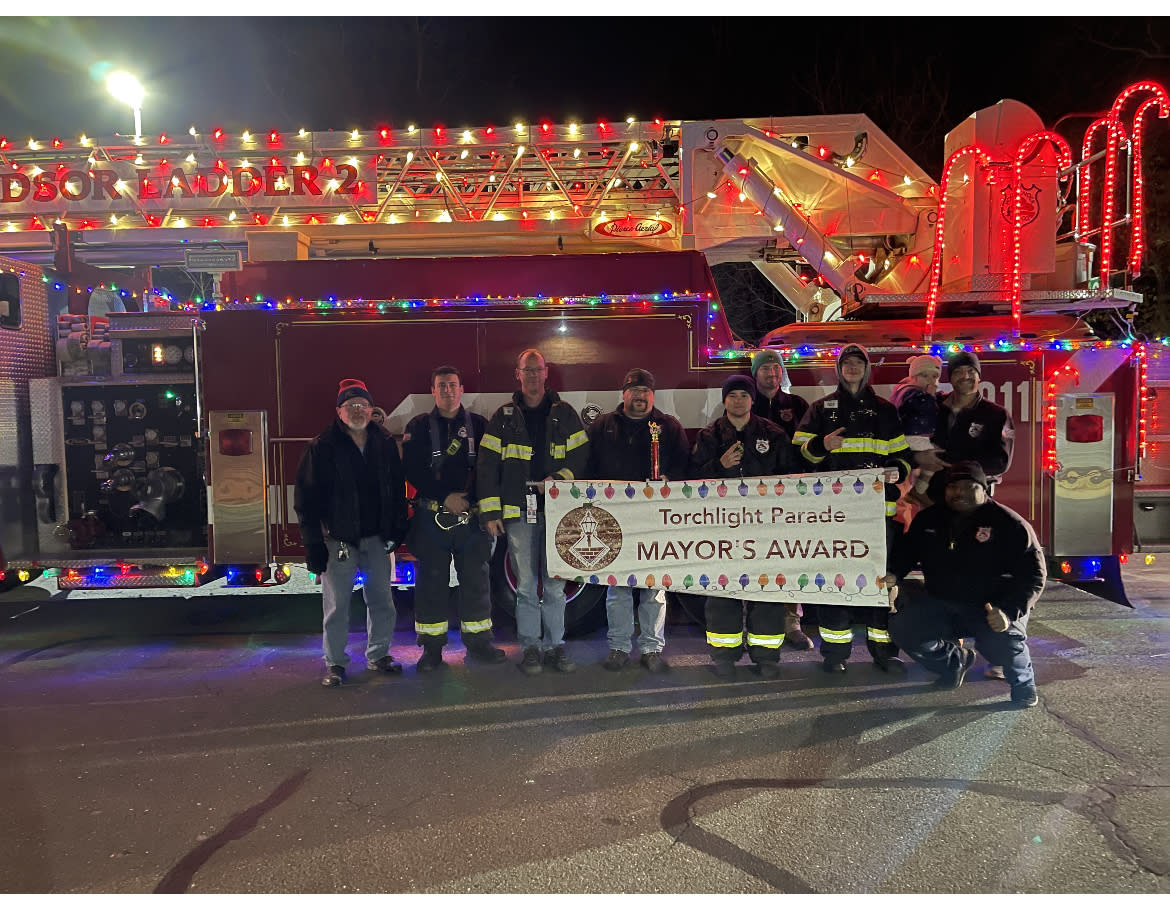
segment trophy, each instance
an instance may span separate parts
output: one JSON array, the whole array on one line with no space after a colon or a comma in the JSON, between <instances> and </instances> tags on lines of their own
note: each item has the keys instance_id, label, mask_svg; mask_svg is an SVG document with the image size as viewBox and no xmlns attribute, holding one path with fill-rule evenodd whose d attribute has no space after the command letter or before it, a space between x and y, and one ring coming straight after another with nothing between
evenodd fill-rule
<instances>
[{"instance_id":1,"label":"trophy","mask_svg":"<svg viewBox=\"0 0 1170 902\"><path fill-rule=\"evenodd\" d=\"M661 428L657 423L650 423L648 428L650 433L651 469L650 479L657 480L661 479L660 466L660 441L659 439Z\"/></svg>"}]
</instances>

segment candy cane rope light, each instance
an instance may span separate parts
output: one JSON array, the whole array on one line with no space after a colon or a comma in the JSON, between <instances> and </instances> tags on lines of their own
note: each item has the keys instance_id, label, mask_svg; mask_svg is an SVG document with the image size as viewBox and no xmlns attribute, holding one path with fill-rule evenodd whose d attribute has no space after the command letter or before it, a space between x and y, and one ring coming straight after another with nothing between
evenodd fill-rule
<instances>
[{"instance_id":1,"label":"candy cane rope light","mask_svg":"<svg viewBox=\"0 0 1170 902\"><path fill-rule=\"evenodd\" d=\"M988 152L978 145L967 145L955 151L946 162L939 188L939 206L937 219L928 293L926 317L924 328L924 338L928 343L932 340L933 327L941 281L943 252L945 248L944 232L949 182L954 165L969 156L974 156L984 168L992 162Z\"/></svg>"},{"instance_id":2,"label":"candy cane rope light","mask_svg":"<svg viewBox=\"0 0 1170 902\"><path fill-rule=\"evenodd\" d=\"M1014 192L1012 224L1012 268L1010 288L1013 322L1013 337L1019 337L1021 329L1022 306L1021 302L1022 230L1023 168L1026 162L1039 151L1042 142L1050 142L1057 151L1059 170L1067 170L1071 165L1071 149L1063 137L1051 131L1039 131L1025 138L1017 150L1013 164Z\"/></svg>"}]
</instances>

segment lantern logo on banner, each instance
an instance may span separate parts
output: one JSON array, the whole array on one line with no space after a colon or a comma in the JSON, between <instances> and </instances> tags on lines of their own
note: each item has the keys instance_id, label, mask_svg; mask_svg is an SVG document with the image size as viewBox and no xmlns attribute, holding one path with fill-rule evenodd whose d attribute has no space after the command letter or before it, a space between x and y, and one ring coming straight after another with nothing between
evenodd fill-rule
<instances>
[{"instance_id":1,"label":"lantern logo on banner","mask_svg":"<svg viewBox=\"0 0 1170 902\"><path fill-rule=\"evenodd\" d=\"M620 524L611 514L590 504L568 511L557 524L554 539L558 555L570 567L587 571L602 571L617 558L622 548L623 536Z\"/></svg>"},{"instance_id":2,"label":"lantern logo on banner","mask_svg":"<svg viewBox=\"0 0 1170 902\"><path fill-rule=\"evenodd\" d=\"M1022 188L1020 222L1021 226L1026 226L1035 220L1039 213L1039 203L1038 196L1041 190L1035 184ZM1000 212L1005 222L1010 223L1014 222L1013 207L1015 196L1014 182L1004 187L1000 197Z\"/></svg>"}]
</instances>

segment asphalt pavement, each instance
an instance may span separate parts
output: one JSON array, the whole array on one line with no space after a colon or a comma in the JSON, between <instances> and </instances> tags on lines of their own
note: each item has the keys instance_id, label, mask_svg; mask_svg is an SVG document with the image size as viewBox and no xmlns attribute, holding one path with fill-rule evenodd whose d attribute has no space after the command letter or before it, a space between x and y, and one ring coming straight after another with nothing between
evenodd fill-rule
<instances>
[{"instance_id":1,"label":"asphalt pavement","mask_svg":"<svg viewBox=\"0 0 1170 902\"><path fill-rule=\"evenodd\" d=\"M569 643L578 672L525 677L513 635L500 635L510 662L497 666L468 664L454 635L444 670L418 675L412 632L399 630L393 652L407 667L399 677L362 670L363 636L352 633L350 682L338 691L321 688L318 599L301 593L261 601L238 597L51 601L43 590L23 588L0 596L0 884L5 892L818 892L1060 893L1165 892L1170 888L1170 801L1167 746L1170 565L1135 561L1124 568L1132 610L1060 585L1049 588L1033 616L1031 642L1042 702L1031 711L1010 707L1004 682L982 678L982 662L957 692L934 691L921 667L891 676L872 668L861 640L844 676L824 674L816 652L784 652L779 680L764 681L743 667L733 683L711 673L700 628L677 621L667 628L670 673L654 676L636 665L616 674L600 668L608 649L603 631Z\"/></svg>"}]
</instances>

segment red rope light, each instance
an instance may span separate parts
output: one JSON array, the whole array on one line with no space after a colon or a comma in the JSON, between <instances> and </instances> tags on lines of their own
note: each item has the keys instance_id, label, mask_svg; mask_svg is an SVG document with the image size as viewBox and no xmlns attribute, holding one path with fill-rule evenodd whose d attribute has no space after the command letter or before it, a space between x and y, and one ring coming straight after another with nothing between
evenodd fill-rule
<instances>
[{"instance_id":1,"label":"red rope light","mask_svg":"<svg viewBox=\"0 0 1170 902\"><path fill-rule=\"evenodd\" d=\"M1101 273L1102 290L1108 289L1109 285L1113 251L1112 226L1115 207L1115 186L1117 175L1119 148L1124 132L1120 117L1123 106L1133 96L1142 92L1151 92L1160 100L1166 110L1165 115L1170 115L1170 100L1161 86L1152 82L1138 82L1128 87L1117 97L1109 114L1109 137L1107 146L1104 194L1102 208Z\"/></svg>"},{"instance_id":2,"label":"red rope light","mask_svg":"<svg viewBox=\"0 0 1170 902\"><path fill-rule=\"evenodd\" d=\"M967 156L974 156L985 167L991 163L991 158L988 152L978 145L967 145L955 151L946 162L939 190L939 207L937 219L928 293L926 317L924 328L924 339L928 342L932 340L933 327L941 281L942 257L945 246L944 231L949 181L954 166Z\"/></svg>"},{"instance_id":3,"label":"red rope light","mask_svg":"<svg viewBox=\"0 0 1170 902\"><path fill-rule=\"evenodd\" d=\"M1086 131L1082 144L1082 153L1081 160L1083 164L1080 173L1080 182L1078 188L1077 228L1078 238L1083 238L1091 228L1091 164L1085 163L1092 154L1092 144L1098 132L1109 124L1107 115L1093 122ZM1084 203L1079 202L1083 197Z\"/></svg>"},{"instance_id":4,"label":"red rope light","mask_svg":"<svg viewBox=\"0 0 1170 902\"><path fill-rule=\"evenodd\" d=\"M1138 447L1140 457L1144 459L1148 453L1147 430L1148 406L1149 401L1148 388L1148 349L1142 344L1136 348L1135 354L1138 360L1139 374L1138 423Z\"/></svg>"},{"instance_id":5,"label":"red rope light","mask_svg":"<svg viewBox=\"0 0 1170 902\"><path fill-rule=\"evenodd\" d=\"M1045 383L1044 406L1044 419L1042 465L1044 472L1054 473L1060 468L1056 457L1057 411L1056 396L1059 381L1071 377L1075 384L1079 379L1079 371L1070 363L1055 369L1049 376Z\"/></svg>"},{"instance_id":6,"label":"red rope light","mask_svg":"<svg viewBox=\"0 0 1170 902\"><path fill-rule=\"evenodd\" d=\"M1050 142L1057 151L1059 168L1066 171L1071 165L1071 150L1067 142L1059 135L1050 131L1039 131L1025 138L1017 150L1013 164L1014 192L1012 226L1012 271L1010 292L1013 321L1013 337L1020 337L1022 312L1020 276L1022 263L1021 248L1023 185L1023 169L1025 162L1037 152L1042 142Z\"/></svg>"},{"instance_id":7,"label":"red rope light","mask_svg":"<svg viewBox=\"0 0 1170 902\"><path fill-rule=\"evenodd\" d=\"M1152 107L1159 106L1159 118L1167 118L1170 114L1170 106L1162 95L1151 97L1142 103L1135 112L1133 126L1133 220L1130 253L1128 264L1131 274L1135 276L1140 274L1141 261L1144 253L1144 181L1142 171L1142 152L1144 124L1144 116Z\"/></svg>"}]
</instances>

